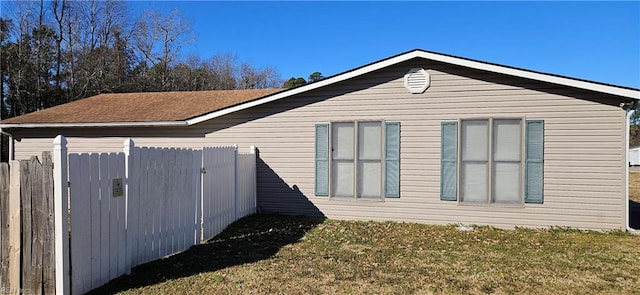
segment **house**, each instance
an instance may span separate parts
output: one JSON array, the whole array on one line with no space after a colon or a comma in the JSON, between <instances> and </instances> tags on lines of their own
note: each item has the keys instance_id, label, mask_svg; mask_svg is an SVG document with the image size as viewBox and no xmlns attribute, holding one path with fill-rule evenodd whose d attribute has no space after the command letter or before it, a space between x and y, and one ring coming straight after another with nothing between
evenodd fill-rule
<instances>
[{"instance_id":1,"label":"house","mask_svg":"<svg viewBox=\"0 0 640 295\"><path fill-rule=\"evenodd\" d=\"M104 94L0 122L0 128L14 138L14 156L19 159L51 149L53 137L61 133L69 138L69 152L119 151L125 137L133 137L138 145L189 147L238 144L241 149L254 145L259 149L258 176L258 204L262 212L293 214L322 215L332 218L362 220L389 220L441 224L457 223L490 225L505 228L563 226L590 229L625 229L628 225L628 179L627 175L628 119L640 98L640 90L532 71L421 50L414 50L350 70L314 83L287 90L269 90Z\"/></svg>"}]
</instances>

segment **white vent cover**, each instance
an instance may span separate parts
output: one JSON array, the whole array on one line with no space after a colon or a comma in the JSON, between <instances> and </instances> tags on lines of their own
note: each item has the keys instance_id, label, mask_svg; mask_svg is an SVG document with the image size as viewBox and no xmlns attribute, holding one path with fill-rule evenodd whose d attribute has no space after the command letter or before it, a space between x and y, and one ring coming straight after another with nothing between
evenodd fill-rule
<instances>
[{"instance_id":1,"label":"white vent cover","mask_svg":"<svg viewBox=\"0 0 640 295\"><path fill-rule=\"evenodd\" d=\"M430 76L428 72L421 68L412 68L404 77L405 86L411 93L415 94L424 93L430 85Z\"/></svg>"}]
</instances>

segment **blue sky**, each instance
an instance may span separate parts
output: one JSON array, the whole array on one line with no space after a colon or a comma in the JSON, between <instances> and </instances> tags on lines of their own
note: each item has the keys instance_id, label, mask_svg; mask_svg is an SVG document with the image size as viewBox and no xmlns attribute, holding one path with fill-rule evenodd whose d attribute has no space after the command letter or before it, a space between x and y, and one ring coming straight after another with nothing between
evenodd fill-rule
<instances>
[{"instance_id":1,"label":"blue sky","mask_svg":"<svg viewBox=\"0 0 640 295\"><path fill-rule=\"evenodd\" d=\"M285 79L294 76L306 77L316 70L328 76L416 48L528 69L618 85L640 88L640 2L261 2L159 1L130 3L135 10L153 7L163 10L177 8L190 20L197 35L197 41L183 50L184 54L193 53L204 57L227 52L235 53L240 59L258 66L274 66Z\"/></svg>"}]
</instances>

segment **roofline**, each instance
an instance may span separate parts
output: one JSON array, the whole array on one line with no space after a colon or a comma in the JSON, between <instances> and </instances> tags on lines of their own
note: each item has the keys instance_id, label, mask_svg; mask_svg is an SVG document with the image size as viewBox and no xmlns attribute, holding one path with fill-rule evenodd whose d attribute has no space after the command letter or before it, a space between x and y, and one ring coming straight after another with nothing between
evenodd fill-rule
<instances>
[{"instance_id":1,"label":"roofline","mask_svg":"<svg viewBox=\"0 0 640 295\"><path fill-rule=\"evenodd\" d=\"M246 102L238 105L212 112L207 114L192 118L187 120L187 125L192 125L238 111L256 106L301 93L309 91L346 80L355 77L410 59L416 57L417 50L401 54L379 61L362 66L324 79L316 82L297 87L277 93L258 99Z\"/></svg>"},{"instance_id":2,"label":"roofline","mask_svg":"<svg viewBox=\"0 0 640 295\"><path fill-rule=\"evenodd\" d=\"M186 121L151 121L149 122L107 122L85 123L32 123L0 124L0 129L7 128L65 128L88 127L173 127L186 126L188 125Z\"/></svg>"},{"instance_id":3,"label":"roofline","mask_svg":"<svg viewBox=\"0 0 640 295\"><path fill-rule=\"evenodd\" d=\"M199 116L186 120L187 125L192 125L235 112L267 103L287 97L319 88L346 80L396 64L415 58L422 58L471 68L540 81L588 90L619 96L635 100L640 100L640 89L619 86L584 80L512 67L464 58L416 49L408 52L403 53L353 69L324 79L313 83L304 85L230 107Z\"/></svg>"},{"instance_id":4,"label":"roofline","mask_svg":"<svg viewBox=\"0 0 640 295\"><path fill-rule=\"evenodd\" d=\"M415 58L421 58L470 68L561 85L598 92L622 97L632 100L640 100L640 89L614 85L539 72L497 64L416 49L355 68L335 75L316 82L293 88L258 98L222 109L184 120L174 121L125 122L81 123L32 123L0 124L0 128L53 128L76 127L152 127L189 126L232 113L309 91L340 82Z\"/></svg>"},{"instance_id":5,"label":"roofline","mask_svg":"<svg viewBox=\"0 0 640 295\"><path fill-rule=\"evenodd\" d=\"M420 57L438 61L477 69L524 78L545 82L589 90L625 97L636 100L640 99L640 89L636 89L628 87L614 85L591 81L573 78L559 75L540 72L502 65L480 61L435 53L431 52L421 51Z\"/></svg>"}]
</instances>

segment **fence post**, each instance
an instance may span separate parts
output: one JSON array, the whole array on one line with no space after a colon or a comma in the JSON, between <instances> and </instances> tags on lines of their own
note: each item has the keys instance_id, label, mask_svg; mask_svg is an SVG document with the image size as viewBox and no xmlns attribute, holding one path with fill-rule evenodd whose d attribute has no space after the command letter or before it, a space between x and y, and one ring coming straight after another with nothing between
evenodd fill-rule
<instances>
[{"instance_id":1,"label":"fence post","mask_svg":"<svg viewBox=\"0 0 640 295\"><path fill-rule=\"evenodd\" d=\"M234 167L233 181L234 185L233 186L234 208L234 216L233 218L234 222L237 221L238 217L238 180L237 182L238 176L238 148L237 144L233 144L234 152L234 160L233 158L234 163L233 167Z\"/></svg>"},{"instance_id":2,"label":"fence post","mask_svg":"<svg viewBox=\"0 0 640 295\"><path fill-rule=\"evenodd\" d=\"M254 207L252 212L254 215L257 211L257 157L256 148L253 144L250 148L250 153L253 154L254 158L253 164L253 199Z\"/></svg>"},{"instance_id":3,"label":"fence post","mask_svg":"<svg viewBox=\"0 0 640 295\"><path fill-rule=\"evenodd\" d=\"M68 203L67 152L67 141L64 136L58 135L54 140L53 156L54 164L54 198L55 244L56 294L70 294L69 250L68 213Z\"/></svg>"},{"instance_id":4,"label":"fence post","mask_svg":"<svg viewBox=\"0 0 640 295\"><path fill-rule=\"evenodd\" d=\"M124 183L125 201L125 224L126 240L125 273L130 275L134 257L137 257L132 253L137 250L137 246L133 246L137 240L137 222L138 206L139 198L137 194L131 192L135 192L134 186L136 185L136 171L133 162L135 143L131 138L127 138L123 143L125 158L125 179Z\"/></svg>"},{"instance_id":5,"label":"fence post","mask_svg":"<svg viewBox=\"0 0 640 295\"><path fill-rule=\"evenodd\" d=\"M21 253L22 249L21 244L21 222L22 220L20 198L21 182L20 178L21 166L20 160L11 160L10 167L10 179L9 202L9 227L8 231L9 235L9 267L8 274L9 290L20 290L21 288L20 282L21 266Z\"/></svg>"}]
</instances>

